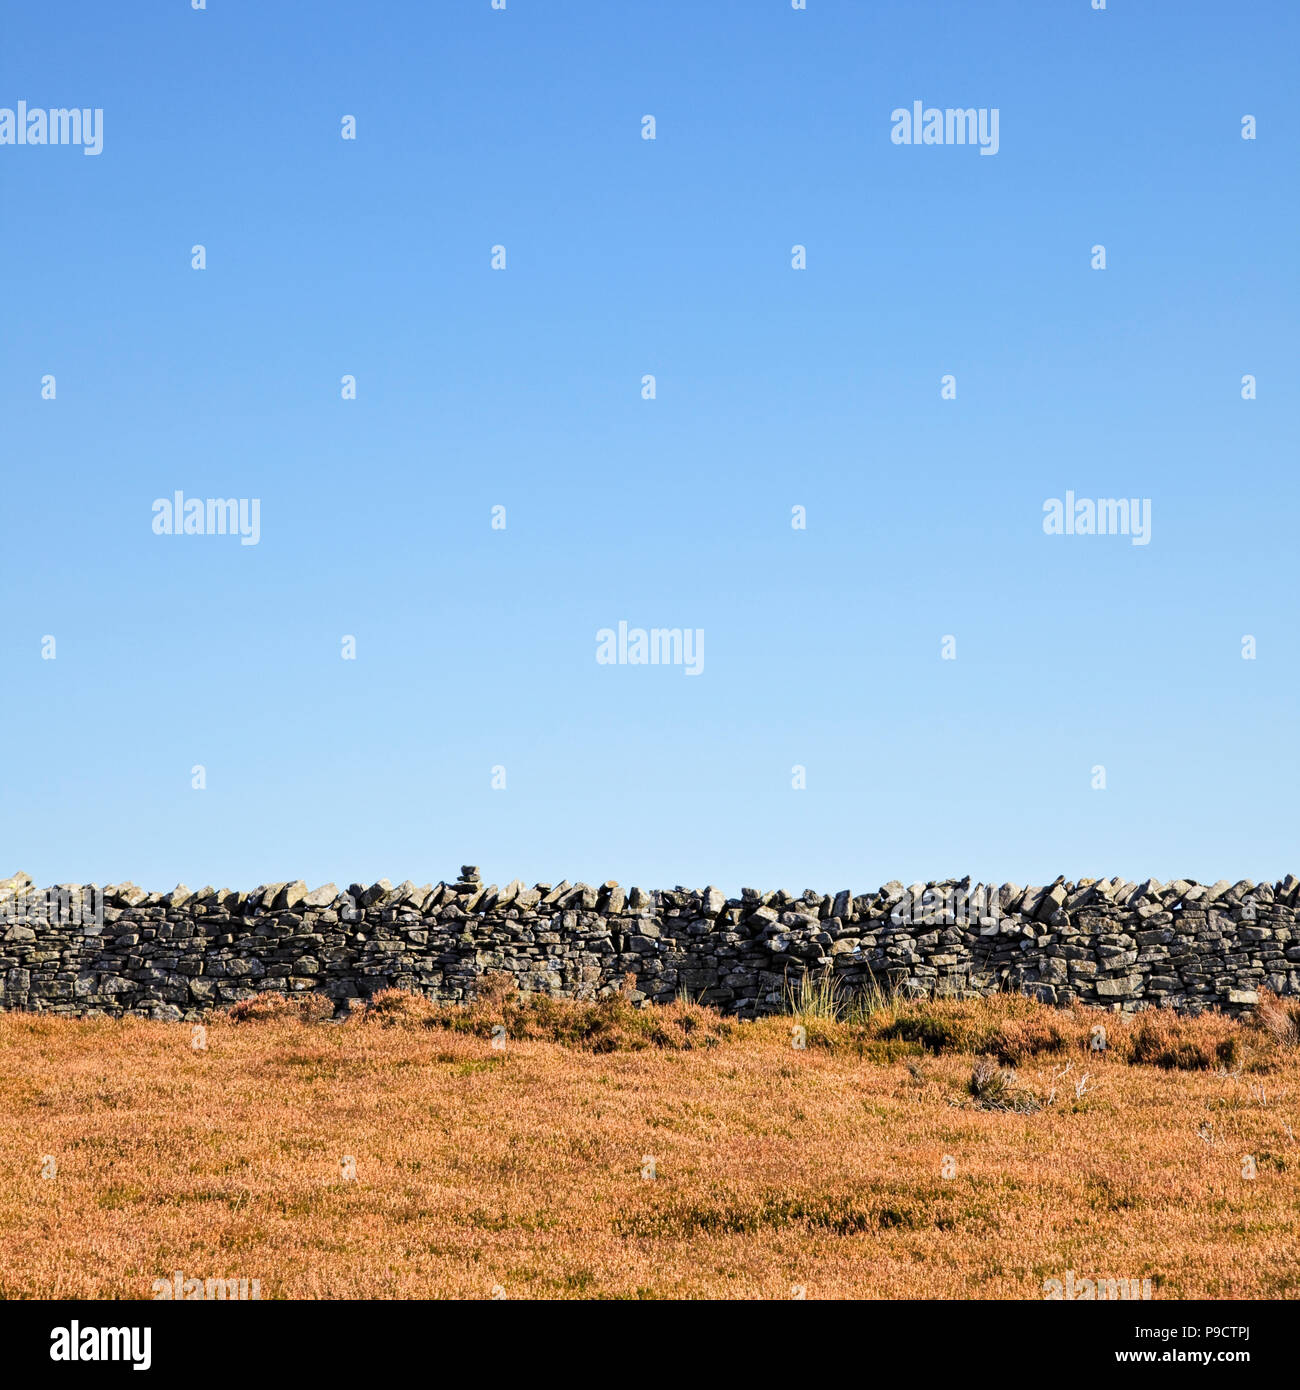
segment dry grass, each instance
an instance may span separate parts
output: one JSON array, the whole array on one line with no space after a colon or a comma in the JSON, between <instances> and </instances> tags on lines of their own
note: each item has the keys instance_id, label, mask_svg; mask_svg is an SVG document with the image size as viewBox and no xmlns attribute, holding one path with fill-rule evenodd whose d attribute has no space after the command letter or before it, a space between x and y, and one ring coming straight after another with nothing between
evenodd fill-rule
<instances>
[{"instance_id":1,"label":"dry grass","mask_svg":"<svg viewBox=\"0 0 1300 1390\"><path fill-rule=\"evenodd\" d=\"M487 998L462 1011L392 992L341 1024L322 1021L318 1004L262 1002L213 1019L200 1052L187 1025L0 1015L0 1297L147 1297L153 1279L169 1275L260 1278L264 1297L491 1297L729 1297L807 1297L1040 1298L1049 1277L1152 1278L1158 1298L1300 1297L1300 1155L1293 1132L1300 1093L1300 1052L1261 1013L1260 1024L1054 1011L1016 997L912 1004L883 999L847 1018L830 1010L740 1024L685 1002L666 1009L637 1009L621 994L592 1005L528 999L490 981ZM1107 1051L1089 1049L1098 1023L1107 1028ZM48 1154L58 1174L40 1176Z\"/></svg>"},{"instance_id":2,"label":"dry grass","mask_svg":"<svg viewBox=\"0 0 1300 1390\"><path fill-rule=\"evenodd\" d=\"M1281 998L1270 992L1262 992L1255 1015L1257 1023L1275 1042L1284 1047L1300 1047L1300 998Z\"/></svg>"},{"instance_id":3,"label":"dry grass","mask_svg":"<svg viewBox=\"0 0 1300 1390\"><path fill-rule=\"evenodd\" d=\"M1032 1114L1042 1108L1044 1103L1034 1092L1022 1086L1015 1072L1000 1068L993 1057L984 1057L977 1061L967 1085L967 1091L974 1102L982 1109Z\"/></svg>"}]
</instances>

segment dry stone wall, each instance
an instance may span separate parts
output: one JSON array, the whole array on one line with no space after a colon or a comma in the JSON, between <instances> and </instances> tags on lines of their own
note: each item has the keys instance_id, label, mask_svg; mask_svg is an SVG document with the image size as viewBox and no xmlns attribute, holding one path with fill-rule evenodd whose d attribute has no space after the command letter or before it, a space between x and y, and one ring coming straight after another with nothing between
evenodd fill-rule
<instances>
[{"instance_id":1,"label":"dry stone wall","mask_svg":"<svg viewBox=\"0 0 1300 1390\"><path fill-rule=\"evenodd\" d=\"M730 899L718 889L624 890L616 882L484 885L476 869L465 865L457 882L310 888L301 881L263 885L249 892L179 887L162 895L125 884L37 890L25 874L0 882L0 1007L75 1015L134 1014L189 1020L262 991L317 991L343 1008L386 987L406 988L447 1002L470 999L486 971L509 971L522 989L569 998L599 997L635 976L635 1000L668 1001L682 992L726 1011L748 1015L781 1011L787 991L809 973L831 972L848 991L875 983L929 994L1020 990L1057 1005L1078 1002L1127 1011L1145 1007L1249 1009L1261 988L1300 994L1300 932L1295 875L1270 884L1087 880L1032 887L972 885L969 879L906 887L894 881L870 894L758 892Z\"/></svg>"}]
</instances>

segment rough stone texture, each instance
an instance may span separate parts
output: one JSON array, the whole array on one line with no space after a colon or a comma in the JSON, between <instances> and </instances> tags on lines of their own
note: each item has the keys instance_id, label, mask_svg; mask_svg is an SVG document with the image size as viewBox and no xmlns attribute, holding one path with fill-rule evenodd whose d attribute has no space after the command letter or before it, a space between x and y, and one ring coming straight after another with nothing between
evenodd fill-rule
<instances>
[{"instance_id":1,"label":"rough stone texture","mask_svg":"<svg viewBox=\"0 0 1300 1390\"><path fill-rule=\"evenodd\" d=\"M576 999L605 995L633 974L636 1000L668 1001L680 993L742 1015L775 1012L805 972L831 971L849 991L875 982L927 994L1018 989L1059 1006L1077 1002L1127 1011L1161 1005L1194 1011L1213 1006L1237 1014L1254 1005L1259 988L1300 994L1299 881L1293 874L1274 884L1083 880L1036 887L970 885L970 879L905 887L895 881L869 894L761 893L750 888L730 900L717 888L648 891L582 883L485 885L471 865L452 883L309 888L301 880L262 885L250 892L178 887L166 894L147 893L132 884L36 891L25 874L0 881L0 1007L77 1015L126 1013L185 1020L264 991L320 991L342 1006L388 987L408 988L448 1002L472 998L485 971L510 971L523 989ZM102 926L66 920L76 894L102 905ZM64 908L34 914L51 892Z\"/></svg>"}]
</instances>

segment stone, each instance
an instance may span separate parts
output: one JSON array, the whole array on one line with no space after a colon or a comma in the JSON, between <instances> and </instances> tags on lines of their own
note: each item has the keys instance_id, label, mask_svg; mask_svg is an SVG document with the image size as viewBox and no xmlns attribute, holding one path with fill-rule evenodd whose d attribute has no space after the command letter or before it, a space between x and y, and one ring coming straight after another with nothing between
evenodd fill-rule
<instances>
[{"instance_id":1,"label":"stone","mask_svg":"<svg viewBox=\"0 0 1300 1390\"><path fill-rule=\"evenodd\" d=\"M1127 976L1098 979L1095 986L1097 995L1104 998L1123 998L1133 996L1140 987L1141 981L1139 977Z\"/></svg>"},{"instance_id":2,"label":"stone","mask_svg":"<svg viewBox=\"0 0 1300 1390\"><path fill-rule=\"evenodd\" d=\"M390 881L386 879L380 879L376 883L354 895L358 900L359 906L364 909L369 908L384 901L392 891L392 886Z\"/></svg>"},{"instance_id":3,"label":"stone","mask_svg":"<svg viewBox=\"0 0 1300 1390\"><path fill-rule=\"evenodd\" d=\"M272 904L273 910L284 911L294 911L303 904L308 892L307 884L301 880L296 880L284 885L276 896Z\"/></svg>"},{"instance_id":4,"label":"stone","mask_svg":"<svg viewBox=\"0 0 1300 1390\"><path fill-rule=\"evenodd\" d=\"M1046 890L1037 905L1033 918L1040 922L1047 922L1052 918L1053 914L1067 902L1068 894L1063 884L1057 884Z\"/></svg>"}]
</instances>

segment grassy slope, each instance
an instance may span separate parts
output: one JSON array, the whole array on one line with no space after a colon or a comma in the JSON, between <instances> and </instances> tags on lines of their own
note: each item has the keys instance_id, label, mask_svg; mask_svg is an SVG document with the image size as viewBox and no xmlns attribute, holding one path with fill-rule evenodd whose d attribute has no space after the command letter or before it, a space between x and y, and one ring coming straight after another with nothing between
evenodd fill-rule
<instances>
[{"instance_id":1,"label":"grassy slope","mask_svg":"<svg viewBox=\"0 0 1300 1390\"><path fill-rule=\"evenodd\" d=\"M1300 1297L1300 1154L1291 1130L1300 1116L1300 1053L1257 1030L1216 1018L1123 1024L1110 1015L1057 1013L1020 999L883 1007L851 1024L812 1004L803 1016L736 1025L687 1004L661 1010L487 1001L472 1011L436 1009L407 997L386 1000L365 1019L332 1026L281 1012L261 1021L214 1019L198 1052L185 1024L0 1016L0 1297L149 1297L152 1279L170 1275L260 1278L263 1297L487 1297L497 1285L510 1297L787 1297L800 1285L810 1297L1041 1298L1048 1277L1152 1278L1158 1297ZM968 1088L978 1052L1019 1063L1011 1094L1029 1103L1009 1110L984 1109ZM1086 1050L1096 1023L1108 1027L1107 1053ZM512 1037L497 1051L489 1032L503 1021ZM56 1157L57 1177L41 1178L42 1156ZM793 1047L795 1023L808 1028L806 1049ZM341 1177L345 1155L356 1159L356 1180ZM1247 1154L1258 1176L1241 1176Z\"/></svg>"}]
</instances>

